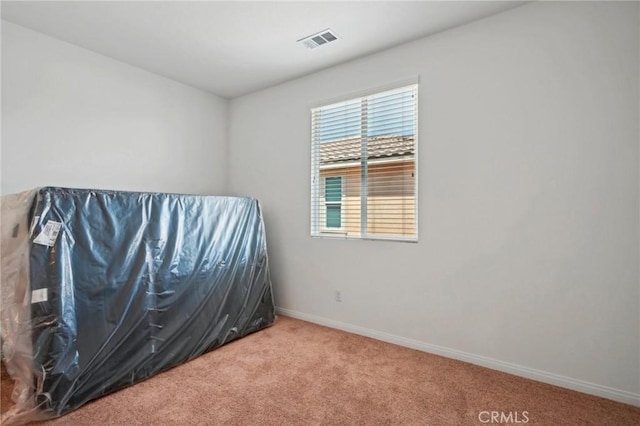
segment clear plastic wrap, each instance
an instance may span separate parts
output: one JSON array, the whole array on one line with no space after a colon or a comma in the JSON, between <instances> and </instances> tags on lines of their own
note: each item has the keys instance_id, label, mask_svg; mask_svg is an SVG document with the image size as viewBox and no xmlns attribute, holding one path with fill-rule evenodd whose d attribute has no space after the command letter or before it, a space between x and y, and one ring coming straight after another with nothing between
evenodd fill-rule
<instances>
[{"instance_id":1,"label":"clear plastic wrap","mask_svg":"<svg viewBox=\"0 0 640 426\"><path fill-rule=\"evenodd\" d=\"M271 325L275 318L269 274L263 221L257 199L246 198L52 188L47 187L25 193L2 197L2 260L1 266L3 359L9 373L16 382L13 398L17 405L3 417L2 424L15 424L59 416L91 400L144 379L242 336Z\"/></svg>"}]
</instances>

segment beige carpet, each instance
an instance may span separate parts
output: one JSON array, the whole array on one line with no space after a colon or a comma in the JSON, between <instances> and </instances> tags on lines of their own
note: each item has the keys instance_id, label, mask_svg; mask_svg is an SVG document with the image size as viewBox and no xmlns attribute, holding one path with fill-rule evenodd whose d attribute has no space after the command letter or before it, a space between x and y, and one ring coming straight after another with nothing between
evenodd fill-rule
<instances>
[{"instance_id":1,"label":"beige carpet","mask_svg":"<svg viewBox=\"0 0 640 426\"><path fill-rule=\"evenodd\" d=\"M640 409L630 406L479 367L285 317L279 317L275 326L246 337L141 383L99 399L59 419L41 424L60 425L398 425L462 425L482 424L478 417L481 411L503 411L505 415L517 413L522 423L524 410L529 424L550 425L640 425ZM10 385L5 374L2 379L2 412L9 408L7 390ZM491 419L484 414L482 420Z\"/></svg>"}]
</instances>

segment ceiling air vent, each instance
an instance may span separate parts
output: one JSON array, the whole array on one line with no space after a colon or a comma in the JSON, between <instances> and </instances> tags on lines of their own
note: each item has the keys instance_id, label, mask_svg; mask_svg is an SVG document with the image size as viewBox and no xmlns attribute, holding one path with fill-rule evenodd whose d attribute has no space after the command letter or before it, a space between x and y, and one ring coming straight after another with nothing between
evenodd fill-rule
<instances>
[{"instance_id":1,"label":"ceiling air vent","mask_svg":"<svg viewBox=\"0 0 640 426\"><path fill-rule=\"evenodd\" d=\"M307 37L298 40L298 42L308 49L312 49L320 46L334 41L338 39L337 35L330 29L325 29L325 30Z\"/></svg>"}]
</instances>

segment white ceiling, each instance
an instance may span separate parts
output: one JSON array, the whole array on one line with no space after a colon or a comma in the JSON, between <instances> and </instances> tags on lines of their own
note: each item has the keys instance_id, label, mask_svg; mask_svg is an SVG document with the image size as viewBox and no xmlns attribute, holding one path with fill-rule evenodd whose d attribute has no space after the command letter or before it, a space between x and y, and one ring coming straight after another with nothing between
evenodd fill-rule
<instances>
[{"instance_id":1,"label":"white ceiling","mask_svg":"<svg viewBox=\"0 0 640 426\"><path fill-rule=\"evenodd\" d=\"M131 1L127 2L61 1L27 2L23 1L2 1L2 18L6 20L147 70L208 91L226 98L233 98L337 64L503 11L520 5L525 2L485 1L440 1L306 2L204 2L163 2ZM298 39L327 28L332 28L341 38L333 43L309 50L296 43Z\"/></svg>"}]
</instances>

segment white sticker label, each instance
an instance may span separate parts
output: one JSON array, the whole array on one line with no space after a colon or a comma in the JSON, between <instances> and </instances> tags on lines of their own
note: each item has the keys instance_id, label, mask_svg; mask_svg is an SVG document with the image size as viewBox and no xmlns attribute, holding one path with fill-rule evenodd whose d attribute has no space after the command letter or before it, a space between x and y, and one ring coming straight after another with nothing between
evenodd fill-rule
<instances>
[{"instance_id":1,"label":"white sticker label","mask_svg":"<svg viewBox=\"0 0 640 426\"><path fill-rule=\"evenodd\" d=\"M61 222L56 222L49 220L38 236L35 238L33 242L39 244L48 246L53 247L55 243L58 236L61 225Z\"/></svg>"},{"instance_id":2,"label":"white sticker label","mask_svg":"<svg viewBox=\"0 0 640 426\"><path fill-rule=\"evenodd\" d=\"M48 295L47 288L43 288L41 289L33 290L32 293L32 297L31 302L32 304L36 303L45 302L48 300Z\"/></svg>"},{"instance_id":3,"label":"white sticker label","mask_svg":"<svg viewBox=\"0 0 640 426\"><path fill-rule=\"evenodd\" d=\"M40 216L34 216L34 218L33 218L29 233L29 237L32 237L33 235L34 230L36 225L39 220Z\"/></svg>"}]
</instances>

